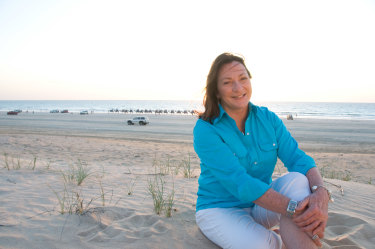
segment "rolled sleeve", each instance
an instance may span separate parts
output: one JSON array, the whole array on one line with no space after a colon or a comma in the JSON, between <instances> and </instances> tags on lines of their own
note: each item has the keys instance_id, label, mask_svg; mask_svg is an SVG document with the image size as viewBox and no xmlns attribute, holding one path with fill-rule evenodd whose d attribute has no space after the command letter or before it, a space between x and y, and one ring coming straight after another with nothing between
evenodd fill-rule
<instances>
[{"instance_id":1,"label":"rolled sleeve","mask_svg":"<svg viewBox=\"0 0 375 249\"><path fill-rule=\"evenodd\" d=\"M279 143L278 156L287 168L289 172L298 172L306 175L309 169L316 167L315 161L298 147L298 143L291 135L280 118L274 113L270 112L271 117L273 125L275 130L277 142Z\"/></svg>"}]
</instances>

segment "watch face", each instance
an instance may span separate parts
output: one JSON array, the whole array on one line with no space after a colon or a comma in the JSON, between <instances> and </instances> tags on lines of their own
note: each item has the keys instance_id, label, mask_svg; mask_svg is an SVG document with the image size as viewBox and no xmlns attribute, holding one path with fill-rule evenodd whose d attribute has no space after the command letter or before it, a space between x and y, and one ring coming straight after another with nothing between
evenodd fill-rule
<instances>
[{"instance_id":1,"label":"watch face","mask_svg":"<svg viewBox=\"0 0 375 249\"><path fill-rule=\"evenodd\" d=\"M290 200L290 201L287 208L287 212L289 217L292 217L294 215L295 211L296 208L298 203L296 201L292 200Z\"/></svg>"}]
</instances>

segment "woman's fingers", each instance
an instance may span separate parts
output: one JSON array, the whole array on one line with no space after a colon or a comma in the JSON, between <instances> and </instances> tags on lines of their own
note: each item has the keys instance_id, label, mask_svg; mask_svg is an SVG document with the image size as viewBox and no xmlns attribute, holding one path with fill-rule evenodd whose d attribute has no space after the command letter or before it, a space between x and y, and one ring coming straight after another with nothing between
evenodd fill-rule
<instances>
[{"instance_id":1,"label":"woman's fingers","mask_svg":"<svg viewBox=\"0 0 375 249\"><path fill-rule=\"evenodd\" d=\"M319 236L317 235L313 235L311 238L315 244L319 247L322 247L322 244Z\"/></svg>"},{"instance_id":2,"label":"woman's fingers","mask_svg":"<svg viewBox=\"0 0 375 249\"><path fill-rule=\"evenodd\" d=\"M302 212L306 207L307 209L308 203L308 198L306 198L297 204L299 205L296 207L296 212Z\"/></svg>"},{"instance_id":3,"label":"woman's fingers","mask_svg":"<svg viewBox=\"0 0 375 249\"><path fill-rule=\"evenodd\" d=\"M315 221L316 219L314 217L310 217L309 219L299 222L295 222L296 225L301 228L305 227L309 225Z\"/></svg>"},{"instance_id":4,"label":"woman's fingers","mask_svg":"<svg viewBox=\"0 0 375 249\"><path fill-rule=\"evenodd\" d=\"M321 223L321 222L317 220L315 220L315 221L306 226L302 227L302 231L306 231L305 232L309 231L313 232L315 228L316 229ZM313 234L315 234L314 232Z\"/></svg>"},{"instance_id":5,"label":"woman's fingers","mask_svg":"<svg viewBox=\"0 0 375 249\"><path fill-rule=\"evenodd\" d=\"M324 233L326 225L326 224L327 223L323 222L319 224L319 226L312 231L313 234L317 234L320 238L324 238Z\"/></svg>"}]
</instances>

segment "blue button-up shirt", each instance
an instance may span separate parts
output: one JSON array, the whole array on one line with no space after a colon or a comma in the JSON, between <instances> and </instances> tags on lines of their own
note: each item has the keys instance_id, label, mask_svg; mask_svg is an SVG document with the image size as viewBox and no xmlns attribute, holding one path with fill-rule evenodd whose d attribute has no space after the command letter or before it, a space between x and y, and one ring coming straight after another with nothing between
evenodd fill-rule
<instances>
[{"instance_id":1,"label":"blue button-up shirt","mask_svg":"<svg viewBox=\"0 0 375 249\"><path fill-rule=\"evenodd\" d=\"M245 123L245 132L243 133L238 129L235 122L220 105L220 115L210 123L201 119L197 120L194 130L194 148L201 161L201 173L198 181L199 185L196 210L218 207L252 207L254 202L270 188L271 179L278 156L290 172L299 172L305 175L309 169L316 166L314 160L298 148L298 144L288 131L280 118L275 114L264 107L259 107L249 103L249 113Z\"/></svg>"}]
</instances>

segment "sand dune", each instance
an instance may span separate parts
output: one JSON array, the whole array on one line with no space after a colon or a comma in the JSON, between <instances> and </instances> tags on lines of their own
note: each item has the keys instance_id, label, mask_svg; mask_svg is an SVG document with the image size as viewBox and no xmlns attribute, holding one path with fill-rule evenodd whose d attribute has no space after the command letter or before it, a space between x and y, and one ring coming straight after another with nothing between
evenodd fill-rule
<instances>
[{"instance_id":1,"label":"sand dune","mask_svg":"<svg viewBox=\"0 0 375 249\"><path fill-rule=\"evenodd\" d=\"M0 241L0 248L218 248L201 234L195 223L195 207L199 161L192 148L192 131L195 121L193 116L150 115L151 124L147 126L127 126L124 122L130 115L116 114L72 115L34 114L28 113L13 117L0 115ZM333 191L335 202L329 206L329 220L324 241L324 248L375 248L375 179L375 122L368 121L316 120L297 119L284 122L306 151L314 157L327 176L325 180ZM174 192L174 203L171 217L166 217L164 211L159 215L155 214L153 200L149 191L149 184L156 179L164 180L165 196ZM79 187L74 180L63 179L80 165L90 171L88 176ZM63 198L65 193L65 212L69 212L69 203L74 214L62 213L58 198ZM184 164L190 160L192 178L184 177ZM75 214L76 209L81 210L75 203L81 203L83 214ZM284 172L281 163L274 175Z\"/></svg>"}]
</instances>

